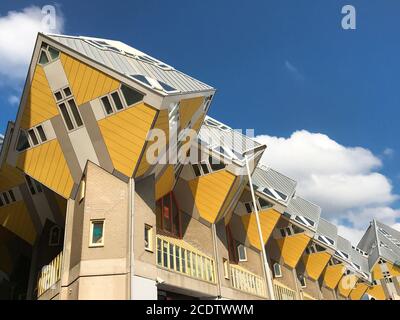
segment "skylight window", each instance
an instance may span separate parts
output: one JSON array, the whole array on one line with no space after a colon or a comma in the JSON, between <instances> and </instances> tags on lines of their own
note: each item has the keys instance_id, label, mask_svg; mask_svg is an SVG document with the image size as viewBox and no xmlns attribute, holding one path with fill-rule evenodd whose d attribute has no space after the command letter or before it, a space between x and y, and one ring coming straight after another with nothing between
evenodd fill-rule
<instances>
[{"instance_id":1,"label":"skylight window","mask_svg":"<svg viewBox=\"0 0 400 320\"><path fill-rule=\"evenodd\" d=\"M326 236L323 236L319 235L318 237L318 241L319 240L323 242L328 244L329 245L333 245L335 244L334 240L333 240Z\"/></svg>"}]
</instances>

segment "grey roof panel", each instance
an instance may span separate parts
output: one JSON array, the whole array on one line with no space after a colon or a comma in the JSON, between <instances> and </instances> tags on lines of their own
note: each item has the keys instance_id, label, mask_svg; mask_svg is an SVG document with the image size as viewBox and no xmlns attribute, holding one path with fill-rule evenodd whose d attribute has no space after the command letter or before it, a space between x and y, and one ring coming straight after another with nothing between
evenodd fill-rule
<instances>
[{"instance_id":1,"label":"grey roof panel","mask_svg":"<svg viewBox=\"0 0 400 320\"><path fill-rule=\"evenodd\" d=\"M92 39L90 38L59 35L47 35L52 39L89 58L98 62L107 67L112 69L121 74L124 74L128 76L134 74L141 74L163 82L183 93L214 90L214 88L179 71L173 68L169 69L164 69L152 63L143 61L139 59L124 54L124 52L118 53L113 51L100 48L86 41ZM141 52L131 47L130 48L136 52ZM98 39L96 40L111 41L104 39Z\"/></svg>"},{"instance_id":2,"label":"grey roof panel","mask_svg":"<svg viewBox=\"0 0 400 320\"><path fill-rule=\"evenodd\" d=\"M337 226L322 218L320 218L318 224L316 233L314 237L320 241L324 242L327 245L331 247L336 249L336 245L338 236L338 230ZM320 236L327 238L328 242L324 239L322 238L321 240ZM330 240L334 242L332 245L330 242Z\"/></svg>"},{"instance_id":3,"label":"grey roof panel","mask_svg":"<svg viewBox=\"0 0 400 320\"><path fill-rule=\"evenodd\" d=\"M263 190L265 188L271 188L280 192L287 196L287 197L284 203L288 203L295 193L296 189L297 182L278 172L271 168L264 166L257 166L252 175L252 179L253 183L259 190Z\"/></svg>"},{"instance_id":4,"label":"grey roof panel","mask_svg":"<svg viewBox=\"0 0 400 320\"><path fill-rule=\"evenodd\" d=\"M351 256L352 248L350 241L340 236L338 236L337 241L337 252L339 251L348 256L345 258L339 255L342 259L349 260L350 260Z\"/></svg>"},{"instance_id":5,"label":"grey roof panel","mask_svg":"<svg viewBox=\"0 0 400 320\"><path fill-rule=\"evenodd\" d=\"M321 208L313 203L298 196L296 196L291 199L287 208L285 211L286 213L290 214L291 218L297 221L296 216L300 216L312 221L313 223L309 228L315 231L317 227L321 212Z\"/></svg>"}]
</instances>

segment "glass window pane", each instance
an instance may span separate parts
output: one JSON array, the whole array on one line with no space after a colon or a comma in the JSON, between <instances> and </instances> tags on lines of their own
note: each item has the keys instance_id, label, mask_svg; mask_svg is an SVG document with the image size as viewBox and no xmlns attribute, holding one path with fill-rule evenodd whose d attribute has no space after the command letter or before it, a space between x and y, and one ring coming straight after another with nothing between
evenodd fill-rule
<instances>
[{"instance_id":1,"label":"glass window pane","mask_svg":"<svg viewBox=\"0 0 400 320\"><path fill-rule=\"evenodd\" d=\"M163 220L163 229L170 232L172 231L171 226L172 228L171 221L170 202L170 196L169 194L163 198L163 208L162 212Z\"/></svg>"},{"instance_id":2,"label":"glass window pane","mask_svg":"<svg viewBox=\"0 0 400 320\"><path fill-rule=\"evenodd\" d=\"M40 138L42 141L43 142L47 141L47 138L44 131L42 126L40 124L37 128L37 130L39 134Z\"/></svg>"},{"instance_id":3,"label":"glass window pane","mask_svg":"<svg viewBox=\"0 0 400 320\"><path fill-rule=\"evenodd\" d=\"M25 150L29 148L30 146L29 141L25 132L26 131L20 130L20 134L18 140L16 149L20 152Z\"/></svg>"},{"instance_id":4,"label":"glass window pane","mask_svg":"<svg viewBox=\"0 0 400 320\"><path fill-rule=\"evenodd\" d=\"M13 202L17 201L16 200L15 196L12 190L10 190L9 193L10 197L12 201Z\"/></svg>"},{"instance_id":5,"label":"glass window pane","mask_svg":"<svg viewBox=\"0 0 400 320\"><path fill-rule=\"evenodd\" d=\"M163 247L162 245L163 255L163 266L167 268L168 268L168 243L164 241L163 242Z\"/></svg>"},{"instance_id":6,"label":"glass window pane","mask_svg":"<svg viewBox=\"0 0 400 320\"><path fill-rule=\"evenodd\" d=\"M60 91L57 91L55 94L56 100L59 101L63 99L63 97Z\"/></svg>"},{"instance_id":7,"label":"glass window pane","mask_svg":"<svg viewBox=\"0 0 400 320\"><path fill-rule=\"evenodd\" d=\"M201 166L203 170L204 175L205 174L208 174L209 172L209 170L206 164L202 163Z\"/></svg>"},{"instance_id":8,"label":"glass window pane","mask_svg":"<svg viewBox=\"0 0 400 320\"><path fill-rule=\"evenodd\" d=\"M224 169L226 166L226 165L222 163L219 159L213 158L210 155L209 160L209 162L211 167L213 171L216 171Z\"/></svg>"},{"instance_id":9,"label":"glass window pane","mask_svg":"<svg viewBox=\"0 0 400 320\"><path fill-rule=\"evenodd\" d=\"M176 269L177 271L181 271L180 264L181 255L180 248L178 247L174 248L177 250L175 250L176 262Z\"/></svg>"},{"instance_id":10,"label":"glass window pane","mask_svg":"<svg viewBox=\"0 0 400 320\"><path fill-rule=\"evenodd\" d=\"M104 222L102 221L98 221L96 222L92 222L92 244L102 244L103 242L103 236Z\"/></svg>"},{"instance_id":11,"label":"glass window pane","mask_svg":"<svg viewBox=\"0 0 400 320\"><path fill-rule=\"evenodd\" d=\"M122 85L121 88L121 92L122 92L126 102L128 106L134 104L143 100L144 95L140 93L135 90L124 85Z\"/></svg>"},{"instance_id":12,"label":"glass window pane","mask_svg":"<svg viewBox=\"0 0 400 320\"><path fill-rule=\"evenodd\" d=\"M45 52L43 51L42 50L40 55L39 62L39 63L43 65L43 64L47 64L49 61L47 56Z\"/></svg>"},{"instance_id":13,"label":"glass window pane","mask_svg":"<svg viewBox=\"0 0 400 320\"><path fill-rule=\"evenodd\" d=\"M173 244L169 244L169 252L170 264L169 268L171 269L175 269L174 264L175 266L174 259L174 246Z\"/></svg>"},{"instance_id":14,"label":"glass window pane","mask_svg":"<svg viewBox=\"0 0 400 320\"><path fill-rule=\"evenodd\" d=\"M199 168L197 164L193 164L195 165L192 165L194 172L197 177L201 176L201 173Z\"/></svg>"},{"instance_id":15,"label":"glass window pane","mask_svg":"<svg viewBox=\"0 0 400 320\"><path fill-rule=\"evenodd\" d=\"M102 98L101 99L101 100L105 109L106 113L108 114L112 114L113 112L113 110L110 102L107 96L106 96Z\"/></svg>"},{"instance_id":16,"label":"glass window pane","mask_svg":"<svg viewBox=\"0 0 400 320\"><path fill-rule=\"evenodd\" d=\"M29 135L34 145L38 145L39 143L39 142L35 133L33 129L30 129L28 132Z\"/></svg>"},{"instance_id":17,"label":"glass window pane","mask_svg":"<svg viewBox=\"0 0 400 320\"><path fill-rule=\"evenodd\" d=\"M36 191L33 185L31 178L28 176L26 176L26 180L29 188L32 195L35 195L36 193Z\"/></svg>"},{"instance_id":18,"label":"glass window pane","mask_svg":"<svg viewBox=\"0 0 400 320\"><path fill-rule=\"evenodd\" d=\"M74 100L72 99L68 101L70 107L75 120L78 127L82 126L83 124L82 120L76 105Z\"/></svg>"},{"instance_id":19,"label":"glass window pane","mask_svg":"<svg viewBox=\"0 0 400 320\"><path fill-rule=\"evenodd\" d=\"M71 119L66 107L64 103L61 103L59 106L61 112L65 122L68 129L69 130L73 130L74 128L74 126Z\"/></svg>"},{"instance_id":20,"label":"glass window pane","mask_svg":"<svg viewBox=\"0 0 400 320\"><path fill-rule=\"evenodd\" d=\"M116 109L119 110L123 109L123 105L118 93L119 92L115 92L111 94L113 100L115 105Z\"/></svg>"},{"instance_id":21,"label":"glass window pane","mask_svg":"<svg viewBox=\"0 0 400 320\"><path fill-rule=\"evenodd\" d=\"M157 264L160 265L162 264L162 253L161 248L162 250L161 245L161 239L157 238Z\"/></svg>"},{"instance_id":22,"label":"glass window pane","mask_svg":"<svg viewBox=\"0 0 400 320\"><path fill-rule=\"evenodd\" d=\"M6 193L4 191L2 194L4 199L6 203L6 204L10 204L10 201Z\"/></svg>"},{"instance_id":23,"label":"glass window pane","mask_svg":"<svg viewBox=\"0 0 400 320\"><path fill-rule=\"evenodd\" d=\"M4 206L3 200L2 199L0 195L0 207Z\"/></svg>"},{"instance_id":24,"label":"glass window pane","mask_svg":"<svg viewBox=\"0 0 400 320\"><path fill-rule=\"evenodd\" d=\"M67 87L63 89L65 96L66 97L68 97L72 95L72 93L69 87Z\"/></svg>"},{"instance_id":25,"label":"glass window pane","mask_svg":"<svg viewBox=\"0 0 400 320\"><path fill-rule=\"evenodd\" d=\"M48 51L52 60L54 60L58 58L59 56L59 51L49 46L48 49Z\"/></svg>"}]
</instances>

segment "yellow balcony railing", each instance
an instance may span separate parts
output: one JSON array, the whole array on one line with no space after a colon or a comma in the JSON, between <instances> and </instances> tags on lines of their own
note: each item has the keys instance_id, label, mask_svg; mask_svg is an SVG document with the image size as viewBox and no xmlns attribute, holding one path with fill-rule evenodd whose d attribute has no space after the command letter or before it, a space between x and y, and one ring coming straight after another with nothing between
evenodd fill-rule
<instances>
[{"instance_id":1,"label":"yellow balcony railing","mask_svg":"<svg viewBox=\"0 0 400 320\"><path fill-rule=\"evenodd\" d=\"M160 235L157 235L157 265L162 268L163 268L205 281L212 283L216 283L215 268L214 260L201 252L197 249L182 240Z\"/></svg>"},{"instance_id":2,"label":"yellow balcony railing","mask_svg":"<svg viewBox=\"0 0 400 320\"><path fill-rule=\"evenodd\" d=\"M61 279L61 275L62 257L63 253L61 252L47 265L43 267L39 275L37 287L37 296L39 297L57 283Z\"/></svg>"},{"instance_id":3,"label":"yellow balcony railing","mask_svg":"<svg viewBox=\"0 0 400 320\"><path fill-rule=\"evenodd\" d=\"M262 297L266 297L265 280L261 277L253 273L252 273L245 269L236 265L230 265L231 283L232 287L241 291Z\"/></svg>"},{"instance_id":4,"label":"yellow balcony railing","mask_svg":"<svg viewBox=\"0 0 400 320\"><path fill-rule=\"evenodd\" d=\"M275 299L278 300L296 300L296 292L288 287L275 280L273 285L274 287Z\"/></svg>"}]
</instances>

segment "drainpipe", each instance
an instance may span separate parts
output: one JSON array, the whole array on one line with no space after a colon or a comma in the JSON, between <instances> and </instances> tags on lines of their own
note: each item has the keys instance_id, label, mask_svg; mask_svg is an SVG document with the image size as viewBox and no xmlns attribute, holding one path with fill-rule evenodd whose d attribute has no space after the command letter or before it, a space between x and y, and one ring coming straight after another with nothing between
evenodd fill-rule
<instances>
[{"instance_id":1,"label":"drainpipe","mask_svg":"<svg viewBox=\"0 0 400 320\"><path fill-rule=\"evenodd\" d=\"M129 300L133 300L134 285L133 281L134 273L134 243L133 239L134 229L134 182L133 178L129 178L128 191L128 209L130 222L129 231L129 246L128 244L129 252L129 256L130 278L130 291Z\"/></svg>"},{"instance_id":2,"label":"drainpipe","mask_svg":"<svg viewBox=\"0 0 400 320\"><path fill-rule=\"evenodd\" d=\"M261 245L264 265L264 269L266 276L268 290L270 299L275 301L275 298L272 281L270 269L269 267L266 253L264 243L260 221L259 214L253 187L251 174L248 159L246 154L245 158L247 173L249 180L250 187L253 203L253 204L255 211L257 225L260 243Z\"/></svg>"}]
</instances>

